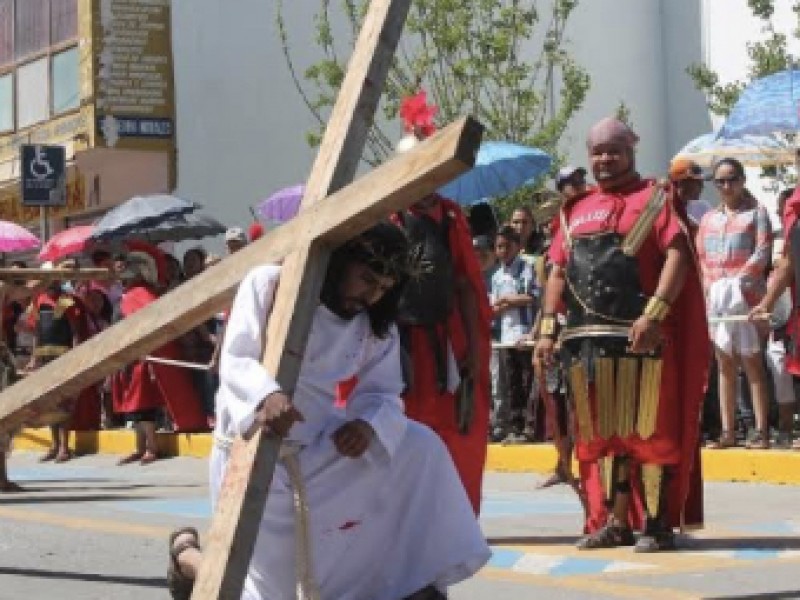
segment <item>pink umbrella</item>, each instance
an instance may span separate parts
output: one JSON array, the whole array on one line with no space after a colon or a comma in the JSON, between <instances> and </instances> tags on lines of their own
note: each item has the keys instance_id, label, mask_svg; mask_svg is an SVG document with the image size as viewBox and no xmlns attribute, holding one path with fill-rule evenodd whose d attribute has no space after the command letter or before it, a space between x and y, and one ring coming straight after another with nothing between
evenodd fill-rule
<instances>
[{"instance_id":1,"label":"pink umbrella","mask_svg":"<svg viewBox=\"0 0 800 600\"><path fill-rule=\"evenodd\" d=\"M0 252L12 252L29 250L40 246L40 240L26 229L15 223L7 221L0 221Z\"/></svg>"},{"instance_id":2,"label":"pink umbrella","mask_svg":"<svg viewBox=\"0 0 800 600\"><path fill-rule=\"evenodd\" d=\"M255 209L256 214L258 218L267 224L272 225L279 225L293 218L298 212L300 203L304 194L304 185L297 185L279 190L258 204Z\"/></svg>"},{"instance_id":3,"label":"pink umbrella","mask_svg":"<svg viewBox=\"0 0 800 600\"><path fill-rule=\"evenodd\" d=\"M90 237L94 231L94 226L90 225L80 225L62 231L57 233L47 242L39 253L38 258L43 261L54 261L69 255L82 252L86 247Z\"/></svg>"}]
</instances>

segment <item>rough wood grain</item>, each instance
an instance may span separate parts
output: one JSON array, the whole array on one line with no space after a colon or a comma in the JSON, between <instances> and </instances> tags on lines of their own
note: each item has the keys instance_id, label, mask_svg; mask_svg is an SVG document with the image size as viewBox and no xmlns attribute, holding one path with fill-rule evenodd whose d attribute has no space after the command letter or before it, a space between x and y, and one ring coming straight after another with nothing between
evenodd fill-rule
<instances>
[{"instance_id":1,"label":"rough wood grain","mask_svg":"<svg viewBox=\"0 0 800 600\"><path fill-rule=\"evenodd\" d=\"M367 136L410 5L410 0L373 0L365 17L359 37L307 184L301 208L312 207L352 181L363 152ZM193 600L240 599L280 447L280 439L257 430L248 441L238 440L232 449L227 475L208 537L208 543L192 596ZM263 362L285 391L294 389L312 320L327 267L330 245L310 240L288 256L283 265L280 282L265 337L270 342L264 351ZM305 600L316 600L304 597L308 592L299 587L297 595ZM333 204L333 198L322 203Z\"/></svg>"}]
</instances>

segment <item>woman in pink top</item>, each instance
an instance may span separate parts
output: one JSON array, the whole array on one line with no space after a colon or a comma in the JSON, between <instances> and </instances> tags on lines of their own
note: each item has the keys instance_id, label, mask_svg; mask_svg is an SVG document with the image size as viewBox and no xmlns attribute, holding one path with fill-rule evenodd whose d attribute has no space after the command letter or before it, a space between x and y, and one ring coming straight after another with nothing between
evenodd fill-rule
<instances>
[{"instance_id":1,"label":"woman in pink top","mask_svg":"<svg viewBox=\"0 0 800 600\"><path fill-rule=\"evenodd\" d=\"M747 315L766 293L766 276L770 264L772 235L769 217L766 210L745 187L745 172L741 163L731 157L718 162L713 172L714 182L721 199L720 205L703 216L697 236L697 249L701 266L712 340L715 348L719 375L719 394L722 424L721 438L708 444L715 449L736 446L735 423L735 409L736 385L739 365L743 368L749 382L755 415L756 428L746 444L750 448L769 448L768 411L768 385L763 364L763 353L766 328L746 321L723 320Z\"/></svg>"}]
</instances>

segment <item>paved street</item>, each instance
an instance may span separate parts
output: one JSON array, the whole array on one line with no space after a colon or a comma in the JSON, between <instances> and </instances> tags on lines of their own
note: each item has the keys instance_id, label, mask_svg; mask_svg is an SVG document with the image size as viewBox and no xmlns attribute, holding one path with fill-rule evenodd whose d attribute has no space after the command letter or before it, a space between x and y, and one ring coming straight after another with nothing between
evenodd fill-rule
<instances>
[{"instance_id":1,"label":"paved street","mask_svg":"<svg viewBox=\"0 0 800 600\"><path fill-rule=\"evenodd\" d=\"M535 476L490 474L487 479L483 524L495 551L492 561L477 577L451 591L452 600L556 598L560 600L625 598L672 599L705 598L800 598L800 490L795 487L748 484L710 484L706 486L709 528L685 542L690 548L681 553L641 556L627 550L579 553L571 548L580 522L579 506L569 489L534 491ZM77 600L165 598L166 535L176 524L193 524L205 529L208 522L204 460L185 458L168 459L147 467L116 467L112 456L83 457L65 465L38 465L35 454L19 452L11 460L11 475L31 491L25 494L0 496L0 600L23 598L34 600Z\"/></svg>"}]
</instances>

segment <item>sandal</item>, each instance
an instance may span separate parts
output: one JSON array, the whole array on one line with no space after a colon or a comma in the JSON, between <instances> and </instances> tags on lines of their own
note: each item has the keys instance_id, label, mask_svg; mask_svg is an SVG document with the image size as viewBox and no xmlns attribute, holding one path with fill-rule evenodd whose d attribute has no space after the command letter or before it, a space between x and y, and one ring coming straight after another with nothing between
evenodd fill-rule
<instances>
[{"instance_id":1,"label":"sandal","mask_svg":"<svg viewBox=\"0 0 800 600\"><path fill-rule=\"evenodd\" d=\"M169 535L169 550L170 564L167 574L167 582L170 593L173 599L178 600L190 600L194 583L194 579L187 577L181 570L178 559L181 553L188 549L192 548L200 550L199 541L199 535L196 529L192 527L186 527L175 530ZM183 534L189 534L195 538L188 540L182 542L176 546L174 541Z\"/></svg>"},{"instance_id":2,"label":"sandal","mask_svg":"<svg viewBox=\"0 0 800 600\"><path fill-rule=\"evenodd\" d=\"M716 440L711 440L706 443L705 447L709 449L724 449L736 447L738 446L735 433L728 431L722 431L720 437Z\"/></svg>"},{"instance_id":3,"label":"sandal","mask_svg":"<svg viewBox=\"0 0 800 600\"><path fill-rule=\"evenodd\" d=\"M748 449L769 449L771 444L770 443L769 430L754 430L750 438L744 446Z\"/></svg>"},{"instance_id":4,"label":"sandal","mask_svg":"<svg viewBox=\"0 0 800 600\"><path fill-rule=\"evenodd\" d=\"M135 452L121 459L117 463L117 465L120 466L126 465L131 463L139 461L143 458L144 454L145 453Z\"/></svg>"},{"instance_id":5,"label":"sandal","mask_svg":"<svg viewBox=\"0 0 800 600\"><path fill-rule=\"evenodd\" d=\"M634 546L634 552L639 553L651 553L665 551L671 551L676 549L676 542L674 533L670 530L666 530L650 534L645 534L641 536Z\"/></svg>"},{"instance_id":6,"label":"sandal","mask_svg":"<svg viewBox=\"0 0 800 600\"><path fill-rule=\"evenodd\" d=\"M636 542L634 535L631 529L618 525L608 524L600 529L579 539L575 547L580 550L589 550L615 548L621 546L634 546Z\"/></svg>"}]
</instances>

